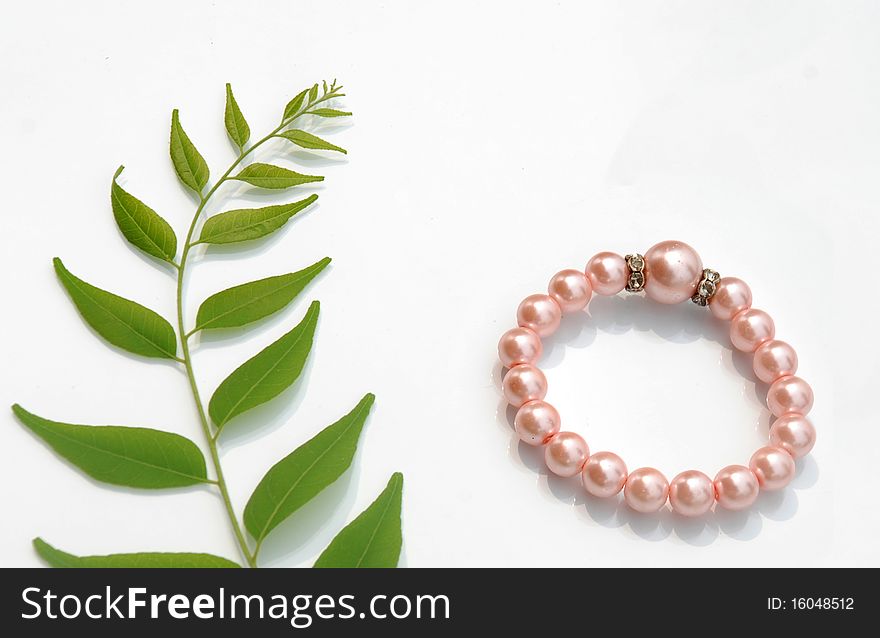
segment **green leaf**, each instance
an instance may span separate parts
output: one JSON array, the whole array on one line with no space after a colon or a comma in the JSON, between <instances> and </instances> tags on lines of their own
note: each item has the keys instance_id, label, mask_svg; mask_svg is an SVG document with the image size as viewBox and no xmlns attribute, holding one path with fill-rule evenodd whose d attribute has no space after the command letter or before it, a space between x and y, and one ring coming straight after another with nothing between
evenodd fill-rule
<instances>
[{"instance_id":1,"label":"green leaf","mask_svg":"<svg viewBox=\"0 0 880 638\"><path fill-rule=\"evenodd\" d=\"M324 177L303 174L277 166L261 163L255 163L246 167L231 179L243 181L257 187L268 189L284 189L308 183L323 181Z\"/></svg>"},{"instance_id":2,"label":"green leaf","mask_svg":"<svg viewBox=\"0 0 880 638\"><path fill-rule=\"evenodd\" d=\"M240 148L247 142L250 136L250 129L235 99L231 88L231 84L227 83L226 88L225 124L227 132L234 143Z\"/></svg>"},{"instance_id":3,"label":"green leaf","mask_svg":"<svg viewBox=\"0 0 880 638\"><path fill-rule=\"evenodd\" d=\"M315 193L306 198L289 204L272 206L256 209L238 209L218 214L207 219L203 227L198 243L225 244L247 241L259 238L269 234L282 227L292 217L309 206L319 198Z\"/></svg>"},{"instance_id":4,"label":"green leaf","mask_svg":"<svg viewBox=\"0 0 880 638\"><path fill-rule=\"evenodd\" d=\"M114 175L111 185L111 203L114 217L124 237L131 243L151 256L173 264L177 248L177 241L175 233L169 224L151 208L119 186L116 180L125 167L121 165Z\"/></svg>"},{"instance_id":5,"label":"green leaf","mask_svg":"<svg viewBox=\"0 0 880 638\"><path fill-rule=\"evenodd\" d=\"M301 373L310 352L319 313L319 302L313 301L301 322L289 332L271 344L231 373L219 386L209 402L209 414L217 427L221 428L231 419L240 414L272 399L294 383Z\"/></svg>"},{"instance_id":6,"label":"green leaf","mask_svg":"<svg viewBox=\"0 0 880 638\"><path fill-rule=\"evenodd\" d=\"M170 155L175 169L181 181L187 186L198 193L200 193L209 180L209 169L204 159L192 143L180 124L178 110L174 109L172 115L172 120L170 142Z\"/></svg>"},{"instance_id":7,"label":"green leaf","mask_svg":"<svg viewBox=\"0 0 880 638\"><path fill-rule=\"evenodd\" d=\"M386 487L374 502L336 536L316 561L314 568L393 568L397 566L402 544L401 519L401 507L403 480L403 475L399 472L392 475Z\"/></svg>"},{"instance_id":8,"label":"green leaf","mask_svg":"<svg viewBox=\"0 0 880 638\"><path fill-rule=\"evenodd\" d=\"M318 108L307 112L307 113L323 117L330 118L334 117L338 117L351 116L352 113L329 108Z\"/></svg>"},{"instance_id":9,"label":"green leaf","mask_svg":"<svg viewBox=\"0 0 880 638\"><path fill-rule=\"evenodd\" d=\"M285 307L331 262L330 258L325 258L300 271L250 282L221 291L211 296L202 303L198 311L194 332L198 330L235 327L242 326L263 318Z\"/></svg>"},{"instance_id":10,"label":"green leaf","mask_svg":"<svg viewBox=\"0 0 880 638\"><path fill-rule=\"evenodd\" d=\"M372 394L366 394L353 410L335 423L329 426L273 466L266 474L255 489L245 508L244 517L245 526L258 544L280 523L335 481L348 469L355 454L359 437L375 398Z\"/></svg>"},{"instance_id":11,"label":"green leaf","mask_svg":"<svg viewBox=\"0 0 880 638\"><path fill-rule=\"evenodd\" d=\"M100 335L110 343L124 350L147 357L177 359L177 342L173 328L166 320L153 311L135 302L95 287L76 277L67 270L59 258L53 260L56 273L85 321Z\"/></svg>"},{"instance_id":12,"label":"green leaf","mask_svg":"<svg viewBox=\"0 0 880 638\"><path fill-rule=\"evenodd\" d=\"M54 451L93 478L106 483L146 489L158 489L188 486L208 482L205 459L198 447L191 440L176 434L152 429L135 427L76 425L51 421L30 413L16 403L11 408L22 424L46 442Z\"/></svg>"},{"instance_id":13,"label":"green leaf","mask_svg":"<svg viewBox=\"0 0 880 638\"><path fill-rule=\"evenodd\" d=\"M339 152L347 155L347 151L343 148L330 143L316 136L302 130L294 129L285 131L277 136L286 139L303 148L310 149L327 150Z\"/></svg>"},{"instance_id":14,"label":"green leaf","mask_svg":"<svg viewBox=\"0 0 880 638\"><path fill-rule=\"evenodd\" d=\"M312 86L309 92L309 102L311 103L315 101L317 99L318 95L319 88L317 83Z\"/></svg>"},{"instance_id":15,"label":"green leaf","mask_svg":"<svg viewBox=\"0 0 880 638\"><path fill-rule=\"evenodd\" d=\"M296 115L302 107L309 90L305 89L295 96L287 105L284 111L282 120L286 120Z\"/></svg>"},{"instance_id":16,"label":"green leaf","mask_svg":"<svg viewBox=\"0 0 880 638\"><path fill-rule=\"evenodd\" d=\"M135 553L89 556L76 556L57 549L39 538L33 540L34 547L39 556L53 568L240 568L237 563L215 555L203 553Z\"/></svg>"}]
</instances>

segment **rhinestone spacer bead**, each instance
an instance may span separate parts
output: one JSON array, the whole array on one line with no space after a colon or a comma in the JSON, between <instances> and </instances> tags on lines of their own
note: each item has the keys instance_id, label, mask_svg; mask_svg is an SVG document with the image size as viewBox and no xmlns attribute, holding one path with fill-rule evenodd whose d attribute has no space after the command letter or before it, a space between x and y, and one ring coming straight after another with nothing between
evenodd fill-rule
<instances>
[{"instance_id":1,"label":"rhinestone spacer bead","mask_svg":"<svg viewBox=\"0 0 880 638\"><path fill-rule=\"evenodd\" d=\"M693 303L704 307L708 305L709 301L716 291L717 285L721 278L718 272L707 268L703 270L702 277L691 300Z\"/></svg>"},{"instance_id":2,"label":"rhinestone spacer bead","mask_svg":"<svg viewBox=\"0 0 880 638\"><path fill-rule=\"evenodd\" d=\"M626 255L625 260L628 268L630 272L625 289L629 292L639 292L644 289L645 281L644 266L645 268L645 261L643 256L637 253Z\"/></svg>"}]
</instances>

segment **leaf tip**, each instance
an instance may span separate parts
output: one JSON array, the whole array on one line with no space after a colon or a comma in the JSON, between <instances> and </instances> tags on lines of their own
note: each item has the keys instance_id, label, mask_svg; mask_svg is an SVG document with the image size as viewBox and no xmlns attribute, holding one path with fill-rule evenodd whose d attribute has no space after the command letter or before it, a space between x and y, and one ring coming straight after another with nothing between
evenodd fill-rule
<instances>
[{"instance_id":1,"label":"leaf tip","mask_svg":"<svg viewBox=\"0 0 880 638\"><path fill-rule=\"evenodd\" d=\"M115 181L125 168L125 166L124 165L120 165L117 169L113 176L113 181Z\"/></svg>"},{"instance_id":2,"label":"leaf tip","mask_svg":"<svg viewBox=\"0 0 880 638\"><path fill-rule=\"evenodd\" d=\"M368 393L361 399L360 403L362 407L371 408L375 401L376 396L372 393Z\"/></svg>"},{"instance_id":3,"label":"leaf tip","mask_svg":"<svg viewBox=\"0 0 880 638\"><path fill-rule=\"evenodd\" d=\"M231 83L228 83L228 82L224 85L226 86L226 90L227 92L231 92Z\"/></svg>"},{"instance_id":4,"label":"leaf tip","mask_svg":"<svg viewBox=\"0 0 880 638\"><path fill-rule=\"evenodd\" d=\"M54 257L52 261L54 267L57 273L61 273L67 271L63 263L59 257Z\"/></svg>"},{"instance_id":5,"label":"leaf tip","mask_svg":"<svg viewBox=\"0 0 880 638\"><path fill-rule=\"evenodd\" d=\"M17 416L20 417L22 413L26 412L23 407L19 404L18 403L14 403L11 407L12 412Z\"/></svg>"}]
</instances>

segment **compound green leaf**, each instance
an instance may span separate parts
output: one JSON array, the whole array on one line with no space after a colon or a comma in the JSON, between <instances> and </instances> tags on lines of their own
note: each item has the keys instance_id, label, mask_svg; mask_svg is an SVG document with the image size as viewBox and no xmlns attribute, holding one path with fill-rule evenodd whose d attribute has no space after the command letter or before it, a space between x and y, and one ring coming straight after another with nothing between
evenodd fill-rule
<instances>
[{"instance_id":1,"label":"compound green leaf","mask_svg":"<svg viewBox=\"0 0 880 638\"><path fill-rule=\"evenodd\" d=\"M292 217L309 206L319 198L315 193L302 200L287 204L271 206L258 209L237 209L218 214L207 219L202 229L198 243L219 244L235 243L257 239L273 232L282 227Z\"/></svg>"},{"instance_id":2,"label":"compound green leaf","mask_svg":"<svg viewBox=\"0 0 880 638\"><path fill-rule=\"evenodd\" d=\"M93 286L75 276L66 269L59 258L55 258L53 262L57 275L84 319L96 332L113 345L133 353L148 357L176 359L177 342L173 328L166 320L153 311L137 303Z\"/></svg>"},{"instance_id":3,"label":"compound green leaf","mask_svg":"<svg viewBox=\"0 0 880 638\"><path fill-rule=\"evenodd\" d=\"M224 119L227 132L234 143L240 148L247 142L250 136L250 129L235 99L231 88L231 84L226 83L226 103Z\"/></svg>"},{"instance_id":4,"label":"compound green leaf","mask_svg":"<svg viewBox=\"0 0 880 638\"><path fill-rule=\"evenodd\" d=\"M149 255L173 264L177 248L177 238L171 226L151 208L119 186L116 180L124 169L121 165L114 175L111 185L111 205L115 219L122 234L129 242Z\"/></svg>"},{"instance_id":5,"label":"compound green leaf","mask_svg":"<svg viewBox=\"0 0 880 638\"><path fill-rule=\"evenodd\" d=\"M161 489L187 486L207 482L206 463L202 452L192 441L174 433L139 427L77 425L51 421L33 414L16 404L11 408L22 424L46 442L54 451L93 478L106 483L146 489Z\"/></svg>"},{"instance_id":6,"label":"compound green leaf","mask_svg":"<svg viewBox=\"0 0 880 638\"><path fill-rule=\"evenodd\" d=\"M215 555L203 553L134 553L86 556L76 556L55 548L39 538L34 538L33 543L36 551L51 567L58 568L240 568L237 563Z\"/></svg>"},{"instance_id":7,"label":"compound green leaf","mask_svg":"<svg viewBox=\"0 0 880 638\"><path fill-rule=\"evenodd\" d=\"M246 167L231 179L242 181L256 187L268 189L284 189L304 184L323 181L323 176L305 175L291 170L276 166L262 163L255 163Z\"/></svg>"},{"instance_id":8,"label":"compound green leaf","mask_svg":"<svg viewBox=\"0 0 880 638\"><path fill-rule=\"evenodd\" d=\"M319 313L319 302L313 301L301 322L289 332L271 344L231 373L219 386L209 402L209 413L215 425L220 429L234 417L272 399L294 383L301 373L310 352Z\"/></svg>"},{"instance_id":9,"label":"compound green leaf","mask_svg":"<svg viewBox=\"0 0 880 638\"><path fill-rule=\"evenodd\" d=\"M300 271L250 282L221 291L207 298L198 309L195 330L236 327L256 321L276 312L291 303L299 294L330 262L330 258L325 258Z\"/></svg>"},{"instance_id":10,"label":"compound green leaf","mask_svg":"<svg viewBox=\"0 0 880 638\"><path fill-rule=\"evenodd\" d=\"M315 563L314 568L394 568L398 564L402 543L401 518L401 510L403 475L399 472L392 475L386 487L374 502L356 518L337 534Z\"/></svg>"},{"instance_id":11,"label":"compound green leaf","mask_svg":"<svg viewBox=\"0 0 880 638\"><path fill-rule=\"evenodd\" d=\"M303 130L295 129L282 132L277 136L288 140L300 147L308 149L325 150L334 151L347 154L346 150Z\"/></svg>"},{"instance_id":12,"label":"compound green leaf","mask_svg":"<svg viewBox=\"0 0 880 638\"><path fill-rule=\"evenodd\" d=\"M351 464L362 429L375 398L372 394L366 394L352 411L333 424L329 426L273 466L256 487L245 508L244 515L245 526L258 544L280 523L340 477Z\"/></svg>"},{"instance_id":13,"label":"compound green leaf","mask_svg":"<svg viewBox=\"0 0 880 638\"><path fill-rule=\"evenodd\" d=\"M181 181L195 192L200 193L209 180L209 169L204 159L187 136L180 123L178 110L174 109L172 113L172 120L170 140L170 154L173 165Z\"/></svg>"}]
</instances>

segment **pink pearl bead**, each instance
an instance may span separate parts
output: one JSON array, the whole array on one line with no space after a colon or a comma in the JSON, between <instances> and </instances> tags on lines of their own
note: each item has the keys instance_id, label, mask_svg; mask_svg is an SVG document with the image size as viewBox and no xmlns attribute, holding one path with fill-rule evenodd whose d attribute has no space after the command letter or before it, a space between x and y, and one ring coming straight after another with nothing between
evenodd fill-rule
<instances>
[{"instance_id":1,"label":"pink pearl bead","mask_svg":"<svg viewBox=\"0 0 880 638\"><path fill-rule=\"evenodd\" d=\"M739 465L731 465L722 469L715 477L714 486L718 505L729 510L742 510L752 505L758 496L759 484L756 475L747 467Z\"/></svg>"},{"instance_id":2,"label":"pink pearl bead","mask_svg":"<svg viewBox=\"0 0 880 638\"><path fill-rule=\"evenodd\" d=\"M586 268L586 275L591 283L592 289L596 294L607 296L615 295L626 287L628 275L628 268L623 257L615 253L606 251L595 254L588 262Z\"/></svg>"},{"instance_id":3,"label":"pink pearl bead","mask_svg":"<svg viewBox=\"0 0 880 638\"><path fill-rule=\"evenodd\" d=\"M627 480L627 469L625 464L619 456L611 452L603 451L590 456L582 471L582 481L585 488L592 495L601 498L611 497L620 492Z\"/></svg>"},{"instance_id":4,"label":"pink pearl bead","mask_svg":"<svg viewBox=\"0 0 880 638\"><path fill-rule=\"evenodd\" d=\"M773 338L775 334L775 326L771 317L765 312L758 309L750 308L740 312L731 320L730 331L731 343L739 350L746 352L753 352L763 343Z\"/></svg>"},{"instance_id":5,"label":"pink pearl bead","mask_svg":"<svg viewBox=\"0 0 880 638\"><path fill-rule=\"evenodd\" d=\"M701 516L710 510L715 501L715 493L712 480L702 472L694 470L689 470L676 475L669 484L669 500L673 510L680 515L690 517Z\"/></svg>"},{"instance_id":6,"label":"pink pearl bead","mask_svg":"<svg viewBox=\"0 0 880 638\"><path fill-rule=\"evenodd\" d=\"M549 295L557 302L563 313L572 313L583 309L590 300L592 293L592 286L584 273L573 269L566 269L554 275L548 286Z\"/></svg>"},{"instance_id":7,"label":"pink pearl bead","mask_svg":"<svg viewBox=\"0 0 880 638\"><path fill-rule=\"evenodd\" d=\"M645 254L645 273L646 277L645 290L648 297L657 302L667 304L679 303L692 297L702 276L703 267L701 259L694 249L682 242L669 240L654 245Z\"/></svg>"},{"instance_id":8,"label":"pink pearl bead","mask_svg":"<svg viewBox=\"0 0 880 638\"><path fill-rule=\"evenodd\" d=\"M637 512L646 513L656 512L666 503L669 485L662 473L653 468L645 467L634 470L628 475L624 490L624 497L628 506Z\"/></svg>"},{"instance_id":9,"label":"pink pearl bead","mask_svg":"<svg viewBox=\"0 0 880 638\"><path fill-rule=\"evenodd\" d=\"M785 450L796 459L801 458L810 452L815 444L816 434L814 426L807 418L799 414L785 414L777 419L770 428L769 437L771 445Z\"/></svg>"},{"instance_id":10,"label":"pink pearl bead","mask_svg":"<svg viewBox=\"0 0 880 638\"><path fill-rule=\"evenodd\" d=\"M752 456L749 463L749 467L756 476L762 489L770 491L784 488L792 479L795 472L795 463L791 455L783 449L770 446L758 449Z\"/></svg>"},{"instance_id":11,"label":"pink pearl bead","mask_svg":"<svg viewBox=\"0 0 880 638\"><path fill-rule=\"evenodd\" d=\"M504 395L510 404L519 407L529 401L543 399L547 391L547 379L541 370L528 364L520 364L510 369L503 378L502 387Z\"/></svg>"},{"instance_id":12,"label":"pink pearl bead","mask_svg":"<svg viewBox=\"0 0 880 638\"><path fill-rule=\"evenodd\" d=\"M505 332L499 341L498 348L499 358L504 366L509 368L519 364L533 364L540 358L543 348L540 337L532 330L528 328L516 327Z\"/></svg>"},{"instance_id":13,"label":"pink pearl bead","mask_svg":"<svg viewBox=\"0 0 880 638\"><path fill-rule=\"evenodd\" d=\"M519 326L531 329L543 338L554 333L559 326L561 319L561 309L554 299L544 294L534 294L525 298L520 304L517 310L517 319Z\"/></svg>"},{"instance_id":14,"label":"pink pearl bead","mask_svg":"<svg viewBox=\"0 0 880 638\"><path fill-rule=\"evenodd\" d=\"M572 432L558 432L547 444L545 448L545 463L553 473L563 477L570 477L579 473L589 457L589 449L587 444L581 436Z\"/></svg>"},{"instance_id":15,"label":"pink pearl bead","mask_svg":"<svg viewBox=\"0 0 880 638\"><path fill-rule=\"evenodd\" d=\"M743 310L750 308L752 303L752 294L748 285L739 278L731 277L723 277L716 286L716 292L709 300L709 309L716 318L724 320L730 320L737 314Z\"/></svg>"},{"instance_id":16,"label":"pink pearl bead","mask_svg":"<svg viewBox=\"0 0 880 638\"><path fill-rule=\"evenodd\" d=\"M804 380L796 376L788 376L779 379L772 384L768 390L767 399L767 405L773 415L778 417L788 413L808 414L812 407L814 398L812 389Z\"/></svg>"},{"instance_id":17,"label":"pink pearl bead","mask_svg":"<svg viewBox=\"0 0 880 638\"><path fill-rule=\"evenodd\" d=\"M521 440L530 445L537 446L544 444L560 430L561 419L557 410L550 404L540 400L526 402L518 411L514 421L514 427Z\"/></svg>"},{"instance_id":18,"label":"pink pearl bead","mask_svg":"<svg viewBox=\"0 0 880 638\"><path fill-rule=\"evenodd\" d=\"M792 375L797 371L798 359L794 350L790 345L783 341L772 339L763 343L756 349L753 362L753 368L756 375L761 381L769 384L784 376Z\"/></svg>"}]
</instances>

